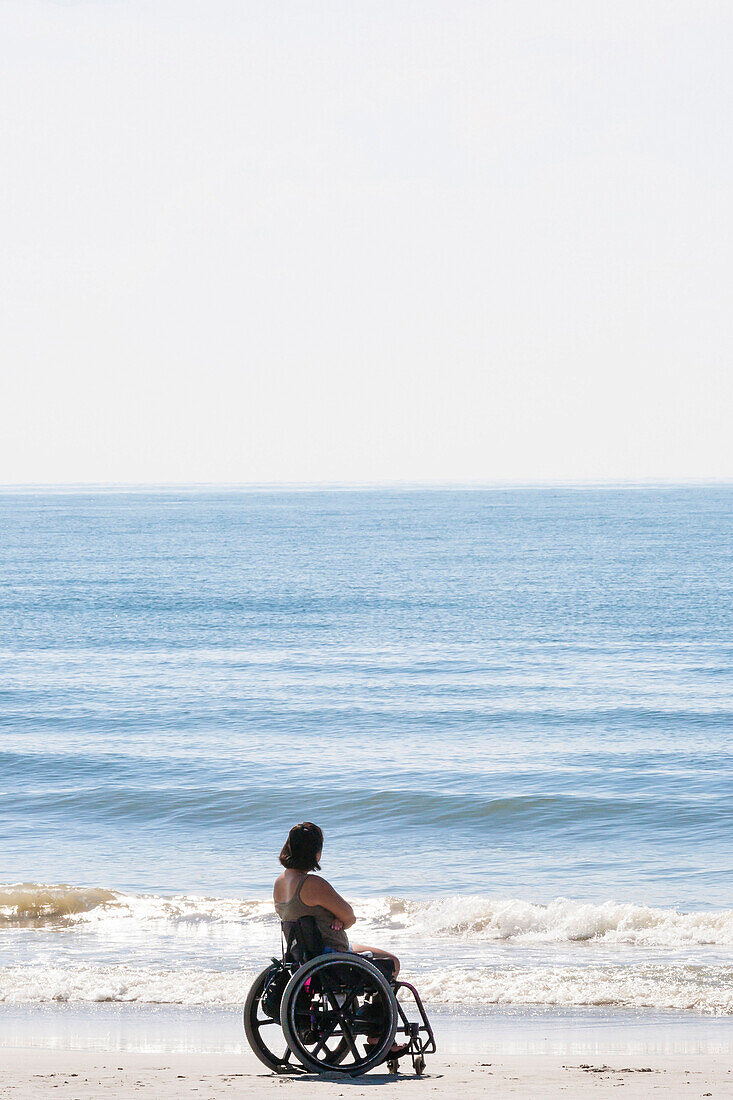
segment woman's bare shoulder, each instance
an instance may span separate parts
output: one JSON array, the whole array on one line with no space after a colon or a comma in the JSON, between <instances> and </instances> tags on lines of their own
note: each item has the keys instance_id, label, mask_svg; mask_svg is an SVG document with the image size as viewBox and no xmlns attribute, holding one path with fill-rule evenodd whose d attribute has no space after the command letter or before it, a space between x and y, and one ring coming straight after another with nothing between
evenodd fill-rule
<instances>
[{"instance_id":1,"label":"woman's bare shoulder","mask_svg":"<svg viewBox=\"0 0 733 1100\"><path fill-rule=\"evenodd\" d=\"M315 905L320 903L333 897L334 891L326 879L319 875L308 874L301 889L301 898L306 904Z\"/></svg>"},{"instance_id":2,"label":"woman's bare shoulder","mask_svg":"<svg viewBox=\"0 0 733 1100\"><path fill-rule=\"evenodd\" d=\"M289 892L289 877L284 870L275 880L273 888L273 897L276 902L287 901Z\"/></svg>"}]
</instances>

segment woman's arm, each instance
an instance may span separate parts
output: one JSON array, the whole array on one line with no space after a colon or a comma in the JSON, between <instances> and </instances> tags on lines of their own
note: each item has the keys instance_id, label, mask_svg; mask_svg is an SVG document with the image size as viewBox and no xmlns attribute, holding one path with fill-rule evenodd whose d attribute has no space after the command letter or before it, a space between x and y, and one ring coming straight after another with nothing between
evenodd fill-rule
<instances>
[{"instance_id":1,"label":"woman's arm","mask_svg":"<svg viewBox=\"0 0 733 1100\"><path fill-rule=\"evenodd\" d=\"M301 889L300 896L304 904L312 906L319 905L331 912L342 924L345 929L349 928L355 923L356 918L352 908L333 888L325 879L315 875L308 875Z\"/></svg>"}]
</instances>

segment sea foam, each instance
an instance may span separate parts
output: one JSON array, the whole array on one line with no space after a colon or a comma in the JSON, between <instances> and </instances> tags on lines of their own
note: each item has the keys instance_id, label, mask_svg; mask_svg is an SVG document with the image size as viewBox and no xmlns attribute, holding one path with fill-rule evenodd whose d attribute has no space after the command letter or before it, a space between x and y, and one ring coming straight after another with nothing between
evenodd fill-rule
<instances>
[{"instance_id":1,"label":"sea foam","mask_svg":"<svg viewBox=\"0 0 733 1100\"><path fill-rule=\"evenodd\" d=\"M733 968L670 964L646 964L638 966L533 966L478 968L450 967L407 975L418 982L422 996L430 1004L483 1006L498 1005L605 1006L685 1010L716 1015L733 1015ZM0 1003L70 1003L109 1002L203 1006L242 1004L256 971L241 969L217 971L185 967L169 969L120 965L103 966L81 965L72 967L36 965L0 968Z\"/></svg>"},{"instance_id":2,"label":"sea foam","mask_svg":"<svg viewBox=\"0 0 733 1100\"><path fill-rule=\"evenodd\" d=\"M685 911L614 901L595 903L558 897L545 905L522 899L455 895L421 900L387 896L357 900L354 904L360 923L359 935L376 934L396 936L400 941L433 939L463 943L572 944L600 943L610 946L680 948L695 946L733 947L733 909ZM250 936L259 942L264 925L278 926L270 900L213 897L193 894L160 895L123 893L102 888L27 883L0 887L0 926L54 925L97 926L122 920L141 925L164 922L174 925L234 925L245 943Z\"/></svg>"}]
</instances>

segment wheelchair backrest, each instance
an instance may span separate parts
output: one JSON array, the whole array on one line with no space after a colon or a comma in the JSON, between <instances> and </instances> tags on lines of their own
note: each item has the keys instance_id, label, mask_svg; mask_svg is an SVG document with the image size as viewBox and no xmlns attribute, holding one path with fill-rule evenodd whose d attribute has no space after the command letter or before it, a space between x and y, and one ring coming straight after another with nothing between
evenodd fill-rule
<instances>
[{"instance_id":1,"label":"wheelchair backrest","mask_svg":"<svg viewBox=\"0 0 733 1100\"><path fill-rule=\"evenodd\" d=\"M324 949L323 939L313 916L304 916L295 921L282 921L282 928L285 945L284 957L286 961L300 965L323 953Z\"/></svg>"}]
</instances>

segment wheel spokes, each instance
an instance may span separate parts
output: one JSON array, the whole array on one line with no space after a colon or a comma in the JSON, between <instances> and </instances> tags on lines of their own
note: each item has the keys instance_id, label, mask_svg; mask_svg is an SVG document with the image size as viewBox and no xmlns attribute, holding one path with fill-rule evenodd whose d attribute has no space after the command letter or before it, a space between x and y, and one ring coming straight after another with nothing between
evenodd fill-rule
<instances>
[{"instance_id":1,"label":"wheel spokes","mask_svg":"<svg viewBox=\"0 0 733 1100\"><path fill-rule=\"evenodd\" d=\"M355 1060L358 1061L362 1058L356 1046L353 1034L345 1018L342 1019L342 1024L347 1042Z\"/></svg>"},{"instance_id":2,"label":"wheel spokes","mask_svg":"<svg viewBox=\"0 0 733 1100\"><path fill-rule=\"evenodd\" d=\"M339 1068L341 1072L352 1074L363 1072L383 1057L390 1041L390 1029L396 1023L390 988L364 966L335 959L305 972L290 993L283 1023L287 1041L297 1059L313 1071Z\"/></svg>"},{"instance_id":3,"label":"wheel spokes","mask_svg":"<svg viewBox=\"0 0 733 1100\"><path fill-rule=\"evenodd\" d=\"M280 1020L272 1017L270 1013L265 1011L262 1004L262 999L269 973L269 969L262 973L250 991L244 1011L244 1030L251 1047L258 1058L271 1070L282 1073L285 1069L292 1071L294 1067L290 1061L292 1052L282 1030ZM275 1031L264 1029L274 1025Z\"/></svg>"},{"instance_id":4,"label":"wheel spokes","mask_svg":"<svg viewBox=\"0 0 733 1100\"><path fill-rule=\"evenodd\" d=\"M320 1038L318 1043L311 1051L311 1055L317 1059L324 1050L326 1055L334 1056L338 1050L334 1051L328 1049L327 1044L330 1039L338 1037L347 1047L356 1065L360 1064L368 1059L368 1052L362 1053L357 1046L359 1037L358 1030L353 1026L358 1022L354 1006L359 997L369 992L374 993L378 990L368 990L352 987L341 1004L338 998L344 994L334 989L326 975L321 975L322 990L333 1014L331 1026Z\"/></svg>"},{"instance_id":5,"label":"wheel spokes","mask_svg":"<svg viewBox=\"0 0 733 1100\"><path fill-rule=\"evenodd\" d=\"M336 1031L332 1030L321 1037L317 1045L316 1045L311 1053L315 1058L325 1048L327 1043L330 1038L338 1037ZM333 1053L329 1050L326 1050L327 1054Z\"/></svg>"}]
</instances>

